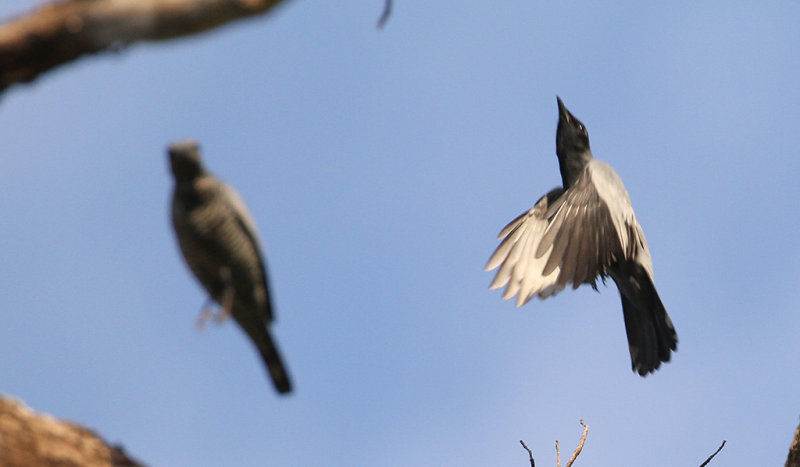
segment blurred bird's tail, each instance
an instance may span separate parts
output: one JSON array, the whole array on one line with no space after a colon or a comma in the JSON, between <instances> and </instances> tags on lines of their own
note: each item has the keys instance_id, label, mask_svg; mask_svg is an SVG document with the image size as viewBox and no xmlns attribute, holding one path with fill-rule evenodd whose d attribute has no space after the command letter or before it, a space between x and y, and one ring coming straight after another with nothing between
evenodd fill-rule
<instances>
[{"instance_id":1,"label":"blurred bird's tail","mask_svg":"<svg viewBox=\"0 0 800 467\"><path fill-rule=\"evenodd\" d=\"M265 329L264 334L260 340L256 342L256 345L277 391L283 395L292 391L290 380L282 359L268 329Z\"/></svg>"},{"instance_id":2,"label":"blurred bird's tail","mask_svg":"<svg viewBox=\"0 0 800 467\"><path fill-rule=\"evenodd\" d=\"M240 326L246 333L261 355L267 371L272 380L277 391L282 394L290 393L292 389L290 380L285 366L268 328L268 325L260 315L239 312L234 308L233 315Z\"/></svg>"},{"instance_id":3,"label":"blurred bird's tail","mask_svg":"<svg viewBox=\"0 0 800 467\"><path fill-rule=\"evenodd\" d=\"M639 263L627 262L611 275L620 291L626 330L633 371L643 376L656 370L662 362L669 362L672 351L676 351L678 339L674 327L647 271Z\"/></svg>"}]
</instances>

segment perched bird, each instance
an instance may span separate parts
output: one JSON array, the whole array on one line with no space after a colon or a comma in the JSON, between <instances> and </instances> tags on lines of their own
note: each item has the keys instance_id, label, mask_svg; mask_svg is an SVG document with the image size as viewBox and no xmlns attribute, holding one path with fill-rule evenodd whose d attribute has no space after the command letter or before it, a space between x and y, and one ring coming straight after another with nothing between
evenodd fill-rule
<instances>
[{"instance_id":1,"label":"perched bird","mask_svg":"<svg viewBox=\"0 0 800 467\"><path fill-rule=\"evenodd\" d=\"M190 269L214 301L220 305L222 316L231 315L248 336L258 350L278 392L287 394L292 389L286 369L268 329L273 317L266 270L254 221L240 196L229 186L206 171L202 162L198 145L194 140L174 142L168 147L169 160L175 183L172 201L172 222L182 254Z\"/></svg>"},{"instance_id":2,"label":"perched bird","mask_svg":"<svg viewBox=\"0 0 800 467\"><path fill-rule=\"evenodd\" d=\"M557 96L559 115L556 139L556 146L563 186L555 188L539 199L532 209L516 218L501 231L498 238L503 240L486 264L487 272L501 266L490 286L492 290L506 286L504 300L517 295L517 306L522 306L535 296L543 299L562 291L568 283L575 289L585 282L597 291L596 278L612 277L620 293L633 371L644 377L670 359L671 352L677 349L677 336L670 318L654 286L652 262L644 233L636 218L627 192L620 178L608 164L593 158L586 128L568 110Z\"/></svg>"}]
</instances>

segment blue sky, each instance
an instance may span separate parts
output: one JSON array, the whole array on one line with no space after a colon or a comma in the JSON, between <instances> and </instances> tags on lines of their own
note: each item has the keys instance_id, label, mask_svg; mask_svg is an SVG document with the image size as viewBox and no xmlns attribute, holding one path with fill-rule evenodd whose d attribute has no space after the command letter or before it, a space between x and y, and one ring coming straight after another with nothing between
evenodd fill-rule
<instances>
[{"instance_id":1,"label":"blue sky","mask_svg":"<svg viewBox=\"0 0 800 467\"><path fill-rule=\"evenodd\" d=\"M539 465L555 465L554 439L570 452L580 436L580 418L591 426L580 465L698 465L727 439L713 466L782 465L800 413L800 240L797 127L800 117L800 2L686 2L646 5L636 2L438 2L398 0L385 31L374 30L383 2L292 2L274 14L180 41L135 46L121 53L84 59L0 98L0 231L3 324L0 328L0 392L22 398L34 409L85 424L153 466L528 465L520 438L532 448ZM518 308L487 287L493 275L482 270L501 228L561 181L555 153L556 95L587 125L595 156L612 164L625 182L651 247L657 287L681 339L673 361L644 380L631 372L619 297L612 284L596 293L586 287ZM201 141L209 168L239 190L256 218L265 245L278 318L274 331L297 388L288 399L276 396L253 349L232 322L198 331L193 326L206 297L182 263L167 218L171 185L165 153L167 142L188 136ZM28 10L35 2L10 0L0 6L3 18Z\"/></svg>"}]
</instances>

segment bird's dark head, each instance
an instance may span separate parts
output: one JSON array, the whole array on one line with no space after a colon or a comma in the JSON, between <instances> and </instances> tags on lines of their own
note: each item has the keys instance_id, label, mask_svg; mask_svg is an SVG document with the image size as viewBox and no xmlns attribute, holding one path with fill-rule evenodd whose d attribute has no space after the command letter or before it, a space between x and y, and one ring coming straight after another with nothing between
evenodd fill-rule
<instances>
[{"instance_id":1,"label":"bird's dark head","mask_svg":"<svg viewBox=\"0 0 800 467\"><path fill-rule=\"evenodd\" d=\"M564 188L569 188L578 178L588 162L593 158L589 143L588 133L583 123L570 113L561 99L557 96L559 116L556 139L556 152L558 157Z\"/></svg>"},{"instance_id":2,"label":"bird's dark head","mask_svg":"<svg viewBox=\"0 0 800 467\"><path fill-rule=\"evenodd\" d=\"M171 170L177 182L191 181L205 173L202 163L199 146L197 142L193 140L182 140L171 143L168 148Z\"/></svg>"},{"instance_id":3,"label":"bird's dark head","mask_svg":"<svg viewBox=\"0 0 800 467\"><path fill-rule=\"evenodd\" d=\"M557 96L557 100L559 112L559 119L557 129L557 154L561 155L569 153L582 153L590 151L588 133L583 123L574 116L570 112L565 106L562 100Z\"/></svg>"}]
</instances>

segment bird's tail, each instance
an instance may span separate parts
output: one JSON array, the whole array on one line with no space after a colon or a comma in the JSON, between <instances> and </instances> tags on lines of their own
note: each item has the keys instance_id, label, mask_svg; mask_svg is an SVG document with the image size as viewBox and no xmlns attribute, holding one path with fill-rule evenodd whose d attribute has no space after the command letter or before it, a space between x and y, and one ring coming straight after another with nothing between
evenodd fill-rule
<instances>
[{"instance_id":1,"label":"bird's tail","mask_svg":"<svg viewBox=\"0 0 800 467\"><path fill-rule=\"evenodd\" d=\"M280 354L270 334L269 330L265 330L265 336L257 345L259 351L269 374L277 391L283 395L292 391L291 383L286 369Z\"/></svg>"},{"instance_id":2,"label":"bird's tail","mask_svg":"<svg viewBox=\"0 0 800 467\"><path fill-rule=\"evenodd\" d=\"M676 351L678 339L672 322L663 304L660 299L650 276L640 264L631 262L623 266L622 273L612 275L620 291L626 330L633 371L643 376L658 369L661 363L670 361L671 351Z\"/></svg>"},{"instance_id":3,"label":"bird's tail","mask_svg":"<svg viewBox=\"0 0 800 467\"><path fill-rule=\"evenodd\" d=\"M234 313L234 316L259 351L268 373L271 378L276 389L279 393L284 394L291 392L292 388L289 376L280 354L271 335L267 325L262 319L249 319L245 321L241 315Z\"/></svg>"}]
</instances>

